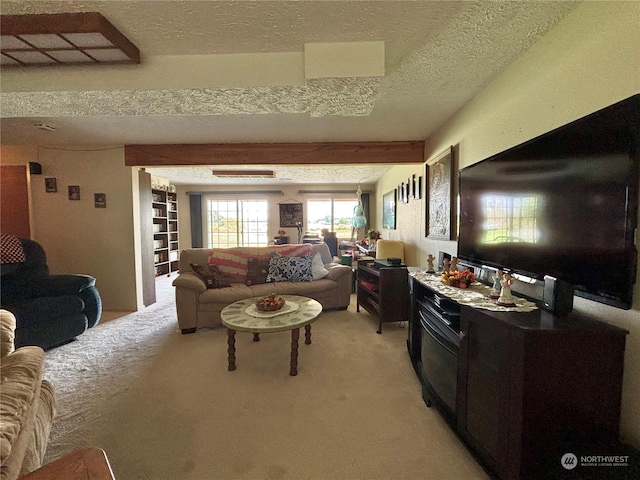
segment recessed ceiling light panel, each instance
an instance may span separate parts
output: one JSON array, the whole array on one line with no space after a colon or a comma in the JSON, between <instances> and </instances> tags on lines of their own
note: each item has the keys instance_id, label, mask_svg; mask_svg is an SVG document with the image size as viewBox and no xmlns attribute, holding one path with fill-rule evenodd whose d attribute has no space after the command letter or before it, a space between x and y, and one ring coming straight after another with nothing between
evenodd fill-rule
<instances>
[{"instance_id":1,"label":"recessed ceiling light panel","mask_svg":"<svg viewBox=\"0 0 640 480\"><path fill-rule=\"evenodd\" d=\"M98 12L79 13L11 15L0 15L2 65L32 66L106 64L140 63L140 54L138 48Z\"/></svg>"},{"instance_id":2,"label":"recessed ceiling light panel","mask_svg":"<svg viewBox=\"0 0 640 480\"><path fill-rule=\"evenodd\" d=\"M275 178L275 172L270 170L213 170L213 175L217 177L226 178Z\"/></svg>"}]
</instances>

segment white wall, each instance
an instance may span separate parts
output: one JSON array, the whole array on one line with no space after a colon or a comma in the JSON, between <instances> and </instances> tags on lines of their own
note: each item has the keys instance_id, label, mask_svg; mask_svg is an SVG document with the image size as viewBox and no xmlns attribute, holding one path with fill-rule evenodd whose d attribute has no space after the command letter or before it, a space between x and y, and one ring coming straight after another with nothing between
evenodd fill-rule
<instances>
[{"instance_id":1,"label":"white wall","mask_svg":"<svg viewBox=\"0 0 640 480\"><path fill-rule=\"evenodd\" d=\"M459 167L464 167L640 92L640 8L637 2L585 2L529 51L523 55L433 135L426 141L426 155L429 159L451 145L459 145ZM625 440L640 447L640 325L640 279L634 287L634 303L631 310L625 311L575 297L574 310L628 329L622 404L621 434ZM426 265L426 255L444 251L456 254L456 242L436 242L425 239L423 235L419 239L419 265ZM397 166L379 182L378 189L385 192L406 174ZM399 229L415 229L400 218ZM424 232L424 211L421 211L422 230Z\"/></svg>"},{"instance_id":2,"label":"white wall","mask_svg":"<svg viewBox=\"0 0 640 480\"><path fill-rule=\"evenodd\" d=\"M77 149L77 147L57 148L2 146L2 164L24 164L34 160L42 165L42 175L31 175L31 195L32 237L44 247L51 272L55 274L82 273L94 276L105 310L134 311L138 309L138 290L135 279L136 264L134 242L136 233L133 211L133 185L138 183L131 178L138 171L124 165L124 149L120 147L102 147ZM68 200L68 185L80 185L81 197L79 201ZM106 193L107 208L94 208L94 193ZM44 184L47 177L55 177L57 181L57 193L46 193Z\"/></svg>"}]
</instances>

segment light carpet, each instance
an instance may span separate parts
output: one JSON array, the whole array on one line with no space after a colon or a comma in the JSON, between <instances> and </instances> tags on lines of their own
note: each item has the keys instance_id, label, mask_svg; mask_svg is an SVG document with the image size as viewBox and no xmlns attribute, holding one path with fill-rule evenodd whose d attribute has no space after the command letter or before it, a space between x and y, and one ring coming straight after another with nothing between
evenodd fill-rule
<instances>
[{"instance_id":1,"label":"light carpet","mask_svg":"<svg viewBox=\"0 0 640 480\"><path fill-rule=\"evenodd\" d=\"M253 343L251 334L236 334L237 371L227 372L227 337L224 329L200 329L194 334L182 335L178 329L172 292L167 279L158 287L160 301L144 310L99 324L74 342L46 352L45 375L56 387L58 410L46 456L46 463L83 446L98 446L106 451L117 479L173 479L196 480L221 479L484 479L489 478L436 411L426 407L406 349L407 329L396 323L385 324L382 335L376 334L377 322L366 312L355 313L355 296L348 311L325 311L312 327L312 345L300 344L297 377L289 376L290 332L261 335L261 342Z\"/></svg>"}]
</instances>

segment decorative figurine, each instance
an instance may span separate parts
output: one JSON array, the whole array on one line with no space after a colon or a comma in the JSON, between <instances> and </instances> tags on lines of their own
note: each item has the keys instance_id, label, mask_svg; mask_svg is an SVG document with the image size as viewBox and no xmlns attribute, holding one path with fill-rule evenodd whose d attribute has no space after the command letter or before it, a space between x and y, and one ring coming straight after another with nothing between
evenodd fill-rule
<instances>
[{"instance_id":1,"label":"decorative figurine","mask_svg":"<svg viewBox=\"0 0 640 480\"><path fill-rule=\"evenodd\" d=\"M448 272L450 269L450 260L446 258L443 261L443 272Z\"/></svg>"},{"instance_id":2,"label":"decorative figurine","mask_svg":"<svg viewBox=\"0 0 640 480\"><path fill-rule=\"evenodd\" d=\"M500 297L501 287L501 281L504 274L503 270L498 269L496 273L491 291L489 294L489 298L493 299L497 299Z\"/></svg>"},{"instance_id":3,"label":"decorative figurine","mask_svg":"<svg viewBox=\"0 0 640 480\"><path fill-rule=\"evenodd\" d=\"M501 290L500 295L496 303L501 306L511 307L515 306L514 299L511 292L511 286L515 281L509 273L504 274L500 282L502 287Z\"/></svg>"},{"instance_id":4,"label":"decorative figurine","mask_svg":"<svg viewBox=\"0 0 640 480\"><path fill-rule=\"evenodd\" d=\"M451 270L449 271L457 271L458 269L458 258L454 256L451 260L449 269Z\"/></svg>"},{"instance_id":5,"label":"decorative figurine","mask_svg":"<svg viewBox=\"0 0 640 480\"><path fill-rule=\"evenodd\" d=\"M435 273L434 264L435 257L431 254L430 253L427 257L427 264L428 264L427 268L426 273Z\"/></svg>"}]
</instances>

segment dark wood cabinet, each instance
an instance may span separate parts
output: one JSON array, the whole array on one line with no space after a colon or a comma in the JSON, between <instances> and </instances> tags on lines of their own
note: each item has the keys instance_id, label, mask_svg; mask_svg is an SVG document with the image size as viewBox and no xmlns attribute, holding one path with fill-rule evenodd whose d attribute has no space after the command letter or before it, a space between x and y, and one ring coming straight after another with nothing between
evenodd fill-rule
<instances>
[{"instance_id":1,"label":"dark wood cabinet","mask_svg":"<svg viewBox=\"0 0 640 480\"><path fill-rule=\"evenodd\" d=\"M530 312L497 312L460 305L459 348L457 363L457 386L454 414L447 407L441 409L456 431L486 467L499 479L518 479L567 478L568 471L560 463L563 454L594 455L619 448L619 429L626 330L573 313L560 317L541 309ZM431 371L421 364L428 340L424 341L425 331L419 327L419 303L430 288L421 284L413 290L414 298L410 323L409 352L419 377ZM423 386L439 384L422 377ZM438 395L433 398L438 407Z\"/></svg>"},{"instance_id":2,"label":"dark wood cabinet","mask_svg":"<svg viewBox=\"0 0 640 480\"><path fill-rule=\"evenodd\" d=\"M359 260L357 268L356 294L357 298L357 312L362 307L377 319L379 324L377 333L382 333L382 322L398 322L407 321L410 307L410 300L408 278L408 271L406 267L384 267L376 268L373 261Z\"/></svg>"}]
</instances>

